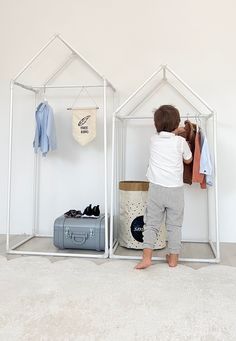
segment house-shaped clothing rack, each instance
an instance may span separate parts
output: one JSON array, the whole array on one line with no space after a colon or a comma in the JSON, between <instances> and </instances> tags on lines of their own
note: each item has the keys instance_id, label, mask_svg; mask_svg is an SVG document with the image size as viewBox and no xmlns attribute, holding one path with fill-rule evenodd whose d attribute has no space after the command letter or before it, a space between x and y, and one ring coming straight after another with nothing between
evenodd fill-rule
<instances>
[{"instance_id":1,"label":"house-shaped clothing rack","mask_svg":"<svg viewBox=\"0 0 236 341\"><path fill-rule=\"evenodd\" d=\"M107 190L107 110L107 92L108 86L114 95L115 91L116 91L112 84L90 63L59 34L56 34L45 44L19 72L10 83L10 114L9 137L9 163L8 186L7 219L7 228L6 251L11 254L34 255L82 257L104 258L108 257L108 210L107 199L108 195ZM13 126L13 116L14 112L13 108L14 96L14 86L20 87L35 95L35 104L37 94L44 89L68 89L101 88L103 91L103 110L102 114L103 118L103 154L104 174L104 199L105 221L105 252L99 252L83 253L78 250L72 253L68 252L61 252L29 251L19 250L18 248L32 239L36 237L50 237L41 234L37 234L39 216L39 159L38 154L35 154L34 168L33 201L33 206L34 210L33 215L32 234L28 237L13 246L10 245L11 225L12 213L11 209L12 201L12 154ZM19 79L39 57L55 40L60 42L69 53L69 54L62 64L57 67L42 84L32 85L25 84L19 81ZM52 83L60 73L66 69L72 60L77 59L87 68L99 79L98 84L57 84ZM32 108L32 115L35 109L36 108Z\"/></svg>"},{"instance_id":2,"label":"house-shaped clothing rack","mask_svg":"<svg viewBox=\"0 0 236 341\"><path fill-rule=\"evenodd\" d=\"M208 243L212 251L212 258L188 258L184 257L180 258L181 261L194 262L203 262L218 263L220 260L219 237L218 218L218 195L217 172L216 118L216 112L188 85L167 65L162 65L140 86L117 108L113 114L112 143L112 163L111 212L110 233L110 257L121 259L140 259L142 255L131 255L124 251L119 252L119 244L117 236L119 229L119 181L131 180L126 178L125 171L126 159L125 155L126 147L126 124L127 120L145 120L149 119L153 120L153 116L143 116L135 115L140 106L145 102L149 100L150 96L158 92L166 84L193 109L197 112L197 116L189 114L181 115L181 118L193 118L204 119L206 126L211 122L212 126L212 146L215 170L214 173L214 183L213 187L207 190L207 210L208 240L203 242ZM142 96L142 91L152 83L152 90ZM135 99L139 100L131 109L126 107ZM154 260L163 260L166 258L160 257L153 257ZM156 76L161 79L153 84ZM194 240L188 240L188 242L201 242Z\"/></svg>"}]
</instances>

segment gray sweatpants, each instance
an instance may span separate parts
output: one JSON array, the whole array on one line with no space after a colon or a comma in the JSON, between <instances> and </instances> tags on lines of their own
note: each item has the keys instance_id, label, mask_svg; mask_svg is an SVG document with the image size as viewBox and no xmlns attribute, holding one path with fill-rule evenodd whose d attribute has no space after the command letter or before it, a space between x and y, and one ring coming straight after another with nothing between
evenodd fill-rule
<instances>
[{"instance_id":1,"label":"gray sweatpants","mask_svg":"<svg viewBox=\"0 0 236 341\"><path fill-rule=\"evenodd\" d=\"M156 240L157 240L161 225L165 219L166 226L168 235L168 244L169 252L175 254L179 254L181 247L181 230L183 221L184 207L184 187L165 187L151 183L149 185L148 197L146 209L144 217L144 233L143 231L144 248L148 248L153 249Z\"/></svg>"}]
</instances>

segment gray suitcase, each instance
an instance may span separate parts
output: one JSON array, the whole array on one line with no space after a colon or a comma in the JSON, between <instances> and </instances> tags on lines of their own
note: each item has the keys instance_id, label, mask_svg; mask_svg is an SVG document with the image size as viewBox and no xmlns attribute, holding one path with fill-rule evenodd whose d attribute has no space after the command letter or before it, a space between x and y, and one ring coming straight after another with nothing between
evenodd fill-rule
<instances>
[{"instance_id":1,"label":"gray suitcase","mask_svg":"<svg viewBox=\"0 0 236 341\"><path fill-rule=\"evenodd\" d=\"M102 251L100 250L105 250L105 215L103 214L98 218L65 218L64 215L57 218L54 223L54 232L53 241L55 246L60 249L84 249Z\"/></svg>"}]
</instances>

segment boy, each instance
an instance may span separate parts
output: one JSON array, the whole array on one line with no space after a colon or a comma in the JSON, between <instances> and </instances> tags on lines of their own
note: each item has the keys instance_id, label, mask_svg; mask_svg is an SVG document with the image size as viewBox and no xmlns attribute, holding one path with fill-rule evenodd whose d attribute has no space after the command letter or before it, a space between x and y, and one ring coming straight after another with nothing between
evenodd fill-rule
<instances>
[{"instance_id":1,"label":"boy","mask_svg":"<svg viewBox=\"0 0 236 341\"><path fill-rule=\"evenodd\" d=\"M156 239L166 213L166 226L168 234L168 243L169 253L166 257L169 266L173 267L177 266L179 253L181 246L181 229L183 221L184 207L183 169L183 161L187 164L192 163L192 153L186 141L183 137L175 135L182 129L178 128L180 121L180 115L178 110L174 107L170 105L164 105L155 111L154 116L154 122L157 133L151 137L149 166L147 173L147 177L150 183L149 186L148 197L144 221L145 225L143 235L144 240L143 259L136 267L136 269L145 269L151 265L153 250Z\"/></svg>"}]
</instances>

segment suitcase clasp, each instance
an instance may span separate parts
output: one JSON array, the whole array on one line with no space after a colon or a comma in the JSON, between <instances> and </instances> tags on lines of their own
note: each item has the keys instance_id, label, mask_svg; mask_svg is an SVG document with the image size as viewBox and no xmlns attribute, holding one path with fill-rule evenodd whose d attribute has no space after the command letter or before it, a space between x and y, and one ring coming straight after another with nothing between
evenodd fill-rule
<instances>
[{"instance_id":1,"label":"suitcase clasp","mask_svg":"<svg viewBox=\"0 0 236 341\"><path fill-rule=\"evenodd\" d=\"M89 236L90 238L94 238L95 234L93 229L91 227L90 230Z\"/></svg>"},{"instance_id":2,"label":"suitcase clasp","mask_svg":"<svg viewBox=\"0 0 236 341\"><path fill-rule=\"evenodd\" d=\"M70 239L71 239L72 235L72 233L71 233L69 228L65 228L65 238Z\"/></svg>"}]
</instances>

